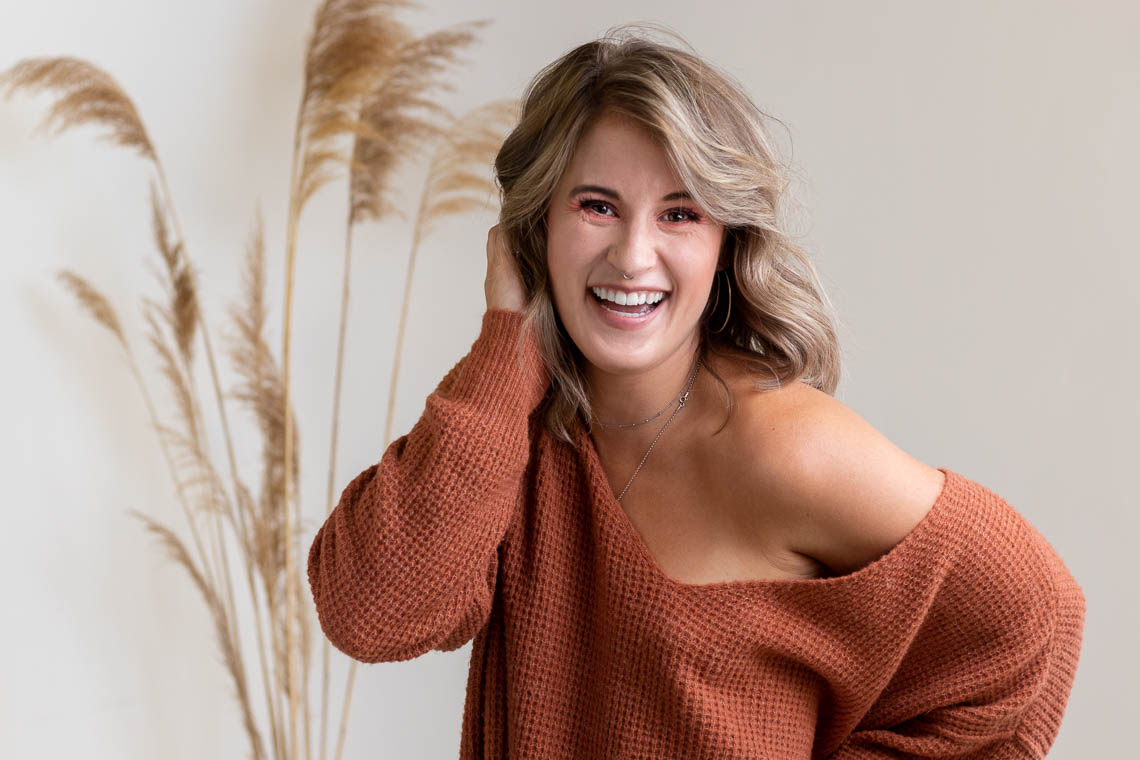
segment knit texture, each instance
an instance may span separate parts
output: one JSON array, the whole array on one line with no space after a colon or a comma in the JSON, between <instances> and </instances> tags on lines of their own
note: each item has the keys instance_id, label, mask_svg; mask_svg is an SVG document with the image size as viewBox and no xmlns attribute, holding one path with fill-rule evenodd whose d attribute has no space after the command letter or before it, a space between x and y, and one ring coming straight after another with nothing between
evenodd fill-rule
<instances>
[{"instance_id":1,"label":"knit texture","mask_svg":"<svg viewBox=\"0 0 1140 760\"><path fill-rule=\"evenodd\" d=\"M409 660L432 650L451 651L473 639L459 758L764 758L771 760L938 758L990 760L1043 758L1057 735L1078 665L1085 613L1085 594L1046 539L999 495L946 467L944 487L922 521L887 553L854 573L828 578L753 580L694 585L666 577L614 496L584 425L575 427L576 447L550 437L534 412L550 384L533 335L523 334L521 313L489 309L473 346L428 398L418 423L350 482L310 546L308 576L321 628L338 650L364 663Z\"/></svg>"}]
</instances>

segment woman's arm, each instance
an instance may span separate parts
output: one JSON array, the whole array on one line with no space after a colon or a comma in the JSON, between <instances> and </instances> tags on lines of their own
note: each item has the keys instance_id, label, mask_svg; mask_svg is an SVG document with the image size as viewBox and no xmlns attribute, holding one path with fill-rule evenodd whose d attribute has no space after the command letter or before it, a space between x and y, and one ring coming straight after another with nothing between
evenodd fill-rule
<instances>
[{"instance_id":1,"label":"woman's arm","mask_svg":"<svg viewBox=\"0 0 1140 760\"><path fill-rule=\"evenodd\" d=\"M481 331L469 353L452 369L426 401L424 412L410 432L392 442L379 461L359 474L345 488L338 503L316 535L308 554L308 577L322 630L337 648L357 660L369 663L412 659L432 649L451 650L470 640L487 621L496 584L499 546L520 503L523 476L529 457L528 415L542 399L549 381L532 335L526 334L522 359L514 353L524 315L512 310L490 309L483 316Z\"/></svg>"},{"instance_id":2,"label":"woman's arm","mask_svg":"<svg viewBox=\"0 0 1140 760\"><path fill-rule=\"evenodd\" d=\"M847 597L850 608L828 618L826 625L837 625L850 614L863 614L859 625L835 635L847 635L853 659L865 652L868 676L853 680L858 699L843 700L837 735L820 744L817 756L845 760L896 758L1043 758L1057 735L1080 655L1085 602L1080 588L1046 538L999 495L958 475L928 467L906 453L838 401L810 389L804 400L788 406L790 414L765 416L758 444L745 449L779 452L779 457L766 457L759 483L794 515L795 549L843 575L860 594ZM885 670L877 659L898 656Z\"/></svg>"},{"instance_id":3,"label":"woman's arm","mask_svg":"<svg viewBox=\"0 0 1140 760\"><path fill-rule=\"evenodd\" d=\"M966 577L973 589L968 596L943 600L946 612L932 615L878 703L858 726L829 757L833 760L876 760L890 758L954 758L958 760L1038 760L1045 758L1057 735L1075 677L1081 649L1086 605L1084 594L1055 551L1041 537L1035 562L1027 562L1023 553L1011 550L1008 557L981 552L987 559L1006 560L1021 565L1010 577L1041 577L1048 592L1040 607L1040 616L1019 627L961 646L973 637L954 628L976 625L971 616L986 612L974 604L974 598L1015 599L1004 580L987 588L985 575ZM1002 609L989 612L994 620L1002 618Z\"/></svg>"}]
</instances>

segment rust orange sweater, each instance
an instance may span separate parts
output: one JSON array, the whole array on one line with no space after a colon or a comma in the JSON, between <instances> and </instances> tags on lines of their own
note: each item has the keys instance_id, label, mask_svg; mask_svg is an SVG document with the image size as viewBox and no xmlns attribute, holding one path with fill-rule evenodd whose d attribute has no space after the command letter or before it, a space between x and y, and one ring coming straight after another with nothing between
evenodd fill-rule
<instances>
[{"instance_id":1,"label":"rust orange sweater","mask_svg":"<svg viewBox=\"0 0 1140 760\"><path fill-rule=\"evenodd\" d=\"M513 353L523 315L490 309L472 347L427 399L420 421L350 482L309 548L308 577L322 629L337 649L364 663L408 660L432 650L449 651L473 641L462 728L460 758L763 758L775 760L902 758L1044 758L1058 731L1078 664L1085 611L1083 592L1046 539L999 495L948 468L942 492L921 522L888 553L852 574L829 578L684 584L665 577L612 493L584 425L577 425L577 449L549 436L534 413L550 382L531 334L522 335L522 360Z\"/></svg>"}]
</instances>

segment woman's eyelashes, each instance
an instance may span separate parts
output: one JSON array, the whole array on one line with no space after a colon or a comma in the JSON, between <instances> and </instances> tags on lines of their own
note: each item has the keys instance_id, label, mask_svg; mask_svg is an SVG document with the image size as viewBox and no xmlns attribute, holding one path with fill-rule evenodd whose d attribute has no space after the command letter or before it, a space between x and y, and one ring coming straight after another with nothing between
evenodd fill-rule
<instances>
[{"instance_id":1,"label":"woman's eyelashes","mask_svg":"<svg viewBox=\"0 0 1140 760\"><path fill-rule=\"evenodd\" d=\"M600 216L610 216L604 210L613 210L612 205L607 201L595 198L582 198L577 203L577 208L583 211ZM665 216L676 215L682 215L688 217L680 220L673 219L670 221L678 221L682 222L687 221L698 222L702 220L698 213L691 209L683 207L676 207L665 212Z\"/></svg>"},{"instance_id":2,"label":"woman's eyelashes","mask_svg":"<svg viewBox=\"0 0 1140 760\"><path fill-rule=\"evenodd\" d=\"M612 208L607 202L598 199L585 198L577 200L577 208L584 211L588 210L597 214L598 207ZM602 213L598 215L604 216L607 214Z\"/></svg>"}]
</instances>

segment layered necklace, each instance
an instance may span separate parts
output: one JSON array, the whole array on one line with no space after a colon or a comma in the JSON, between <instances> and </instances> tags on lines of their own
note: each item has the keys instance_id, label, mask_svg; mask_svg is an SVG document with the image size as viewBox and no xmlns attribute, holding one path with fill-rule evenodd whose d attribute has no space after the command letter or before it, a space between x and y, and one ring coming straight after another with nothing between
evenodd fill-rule
<instances>
[{"instance_id":1,"label":"layered necklace","mask_svg":"<svg viewBox=\"0 0 1140 760\"><path fill-rule=\"evenodd\" d=\"M701 364L699 357L686 384L675 401L671 400L663 409L654 415L644 420L630 423L623 423L605 422L591 417L591 424L597 424L607 428L622 429L627 429L643 425L657 418L676 402L677 407L658 433L649 447L630 479L617 497L619 504L645 462L657 441L668 427L678 412L684 407Z\"/></svg>"}]
</instances>

